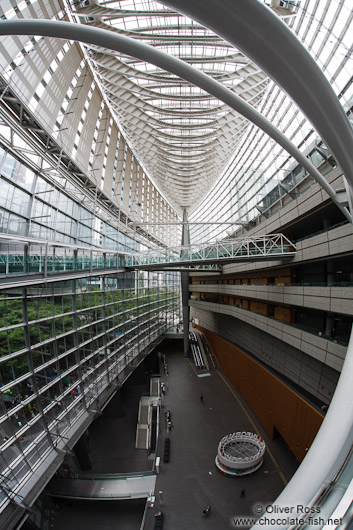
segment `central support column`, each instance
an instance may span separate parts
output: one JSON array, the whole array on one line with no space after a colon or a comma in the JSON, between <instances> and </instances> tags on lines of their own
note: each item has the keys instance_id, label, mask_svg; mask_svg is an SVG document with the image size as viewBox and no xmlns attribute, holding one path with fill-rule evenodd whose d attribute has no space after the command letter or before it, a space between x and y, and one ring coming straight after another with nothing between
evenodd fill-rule
<instances>
[{"instance_id":1,"label":"central support column","mask_svg":"<svg viewBox=\"0 0 353 530\"><path fill-rule=\"evenodd\" d=\"M190 309L188 304L189 296L189 272L181 272L181 288L182 300L183 322L184 335L183 339L184 349L184 356L188 358L189 348L189 321ZM185 209L183 212L183 220L182 231L181 246L190 246L190 236L188 220L187 216L187 212Z\"/></svg>"}]
</instances>

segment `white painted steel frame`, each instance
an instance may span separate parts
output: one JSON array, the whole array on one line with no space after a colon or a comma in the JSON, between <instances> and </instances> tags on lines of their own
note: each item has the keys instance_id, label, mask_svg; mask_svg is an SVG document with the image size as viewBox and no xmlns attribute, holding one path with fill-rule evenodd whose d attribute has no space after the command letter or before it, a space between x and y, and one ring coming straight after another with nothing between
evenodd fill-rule
<instances>
[{"instance_id":1,"label":"white painted steel frame","mask_svg":"<svg viewBox=\"0 0 353 530\"><path fill-rule=\"evenodd\" d=\"M237 1L225 0L220 3L215 0L210 0L206 4L200 0L160 0L165 4L179 10L211 28L218 34L241 49L263 67L292 97L312 122L331 149L342 168L348 181L348 192L352 196L353 184L353 132L341 105L323 74L314 60L292 33L262 4L256 0ZM344 463L353 443L353 389L350 382L353 371L353 332L352 332L341 376L327 415L303 463L275 503L285 507L307 506L318 501L323 491L327 489ZM253 529L272 528L271 525L257 523ZM275 527L286 529L289 525L283 524ZM290 515L301 517L295 512Z\"/></svg>"},{"instance_id":2,"label":"white painted steel frame","mask_svg":"<svg viewBox=\"0 0 353 530\"><path fill-rule=\"evenodd\" d=\"M128 135L152 178L176 207L190 209L214 183L232 155L234 147L248 125L245 119L232 109L184 81L140 63L139 59L115 56L101 47L90 46L90 55L99 72L99 78ZM231 87L254 107L260 102L268 84L267 75L240 53L214 34L174 12L161 8L154 1L146 0L140 8L129 11L120 2L85 5L75 4L72 8L73 18L80 23L122 34L157 47L182 59Z\"/></svg>"},{"instance_id":3,"label":"white painted steel frame","mask_svg":"<svg viewBox=\"0 0 353 530\"><path fill-rule=\"evenodd\" d=\"M221 0L207 0L207 4L202 0L158 0L163 4L191 17L212 30L234 46L240 49L257 64L288 93L311 122L332 151L351 186L353 187L353 131L342 106L332 88L315 60L291 31L265 4L256 0Z\"/></svg>"},{"instance_id":4,"label":"white painted steel frame","mask_svg":"<svg viewBox=\"0 0 353 530\"><path fill-rule=\"evenodd\" d=\"M237 145L232 160L218 182L193 212L191 217L193 221L206 219L219 220L245 219L254 225L262 222L290 200L280 184L291 187L289 194L293 201L304 188L314 185L309 175L285 152L261 131L254 126L250 126ZM289 28L310 52L332 86L352 126L353 122L352 104L353 84L352 57L350 53L353 24L352 0L323 0L319 2L315 0L300 0L297 15L287 20ZM306 153L335 189L344 186L343 182L332 185L332 173L339 173L333 167L334 161L331 151L318 136L315 130L297 106L275 81L270 81L265 94L257 109L277 125L302 151ZM193 241L198 243L220 237L225 229L193 227L192 232ZM273 10L274 3L278 4L280 0L273 0L270 5Z\"/></svg>"},{"instance_id":5,"label":"white painted steel frame","mask_svg":"<svg viewBox=\"0 0 353 530\"><path fill-rule=\"evenodd\" d=\"M69 370L60 375L60 379L84 365L88 367L89 361L94 358L98 361L95 365L96 377L92 378L93 369L81 374L72 384L53 399L49 399L40 412L47 414L52 410L56 411L55 417L51 418L46 425L46 430L36 433L35 438L29 442L23 450L24 457L34 451L42 451L39 459L31 461L32 473L18 476L21 459L21 455L6 462L7 468L2 470L1 480L11 477L8 499L0 497L1 508L11 499L17 499L22 507L26 506L24 499L31 495L28 487L35 489L35 484L43 474L38 472L38 466L49 466L55 449L55 454L60 456L58 466L70 444L74 444L74 435L84 431L80 429L80 418L86 417L89 422L93 420L95 411L89 408L104 392L111 384L126 368L132 372L136 362L142 360L143 351L146 347L149 353L153 348L153 342L160 335L162 327L167 325L168 312L171 307L174 312L175 294L171 291L176 285L168 285L169 291L156 298L152 305L148 294L144 293L142 297L123 298L110 303L114 308L117 303L128 303L135 298L138 305L115 313L117 317L122 311L127 318L109 329L110 337L115 330L122 329L121 337L128 337L123 345L114 336L98 349L107 349L102 357L99 357L99 350L93 351L83 359L79 358L70 364ZM22 400L1 417L1 421L6 421L10 416L14 417L25 406L36 398L44 399L48 390L57 384L58 379L56 378L34 390L33 395ZM38 414L23 425L14 435L2 440L2 450L5 450L12 445L17 438L29 432L33 425L41 422L42 414ZM33 367L31 374L40 375L43 369L54 365L59 360L55 356L44 364ZM2 386L2 392L23 381L28 380L28 372ZM85 390L73 401L68 391L84 382ZM59 336L62 337L85 329L89 329L92 323L87 324L81 321L80 325ZM26 351L22 350L2 357L2 362L22 356ZM28 322L28 317L25 313L23 326L40 324L41 319ZM56 404L67 398L69 403L57 410ZM37 347L55 341L57 337L53 337L35 346ZM70 426L62 423L67 414L73 415L70 419ZM74 284L68 296L76 296L77 290ZM44 477L47 482L52 476L47 467ZM72 314L77 312L82 314L83 308L78 309L74 303ZM101 295L100 307L106 307L106 299ZM150 293L149 274L144 286ZM50 319L61 318L53 309ZM95 335L94 339L106 335L106 330ZM65 351L65 357L69 357L73 350ZM61 434L53 443L51 436L58 436L57 432ZM12 476L21 483L12 484ZM93 340L91 335L85 343L89 344ZM102 292L107 292L103 283ZM27 296L23 288L23 299ZM16 463L15 472L11 466ZM49 296L45 290L43 297ZM130 286L129 291L133 292L134 288ZM49 297L55 296L51 291ZM79 348L85 347L83 342ZM0 517L2 525L2 512ZM24 310L26 314L26 304Z\"/></svg>"},{"instance_id":6,"label":"white painted steel frame","mask_svg":"<svg viewBox=\"0 0 353 530\"><path fill-rule=\"evenodd\" d=\"M207 262L214 262L231 261L239 259L243 260L252 259L289 258L294 256L296 251L295 245L287 238L282 234L274 234L267 236L258 236L233 239L226 242L219 242L214 244L190 245L157 250L150 250L143 252L126 255L126 266L135 268L156 265L170 266L174 264L179 265L180 263L197 264L207 264Z\"/></svg>"},{"instance_id":7,"label":"white painted steel frame","mask_svg":"<svg viewBox=\"0 0 353 530\"><path fill-rule=\"evenodd\" d=\"M346 361L339 384L324 423L311 448L305 460L305 465L301 466L289 485L277 501L288 506L288 502L297 503L299 498L307 504L315 499L318 491L318 486L331 481L335 473L344 460L346 454L351 446L353 434L351 424L346 417L353 418L353 399L347 399L352 393L350 378L353 368L353 339L351 339L348 349ZM346 175L351 182L351 172L347 166L347 153L343 153L341 157L337 157L343 168L347 168ZM329 446L335 450L327 460L328 453L325 447ZM339 434L336 430L337 422L339 426ZM337 147L333 151L337 154ZM258 528L265 528L261 524ZM331 198L335 199L330 192ZM340 133L337 138L341 137Z\"/></svg>"},{"instance_id":8,"label":"white painted steel frame","mask_svg":"<svg viewBox=\"0 0 353 530\"><path fill-rule=\"evenodd\" d=\"M55 144L50 135L36 123L36 129L42 141L38 141L33 135L23 132L22 123L16 122L16 118L0 107L0 120L9 130L8 135L12 138L11 142L1 138L5 149L17 157L28 156L28 146L40 159L40 163L36 166L27 157L26 164L35 172L42 173L52 186L57 186L60 191L65 193L77 203L78 195L83 195L80 199L82 205L94 215L111 225L116 223L115 229L145 245L147 243L146 239L158 245L163 245L162 241L158 243L156 239L138 226L132 231L127 224L130 218L126 216L112 200L108 200L97 186L92 194L92 185L87 176L76 166L72 164L73 160L68 158L58 144ZM6 102L8 98L19 107L20 116L26 114L27 110L13 93L9 89L8 85L0 89L0 99ZM69 184L61 187L52 177L57 174ZM25 141L26 149L14 143L17 136ZM44 165L48 164L48 168L44 170L39 169ZM92 213L98 204L100 211ZM170 209L171 215L176 216L175 212ZM73 191L71 187L72 183L76 187ZM76 186L81 186L79 192ZM1 76L0 82L3 83Z\"/></svg>"},{"instance_id":9,"label":"white painted steel frame","mask_svg":"<svg viewBox=\"0 0 353 530\"><path fill-rule=\"evenodd\" d=\"M81 26L72 23L49 20L8 20L0 22L0 35L38 35L73 40L93 44L124 53L153 64L185 79L221 100L262 129L295 158L324 189L349 221L353 222L352 217L348 210L340 204L336 193L306 156L278 129L274 126L255 109L241 98L220 83L176 57L171 56L153 47L139 42L131 38L100 29L87 26Z\"/></svg>"},{"instance_id":10,"label":"white painted steel frame","mask_svg":"<svg viewBox=\"0 0 353 530\"><path fill-rule=\"evenodd\" d=\"M256 433L241 431L240 431L224 436L219 443L218 448L218 458L221 463L230 468L245 469L256 465L263 458L265 451L265 443ZM255 446L257 450L255 454L251 454L250 456L242 454L242 444L246 445ZM240 445L239 449L234 451L236 455L227 452L227 446L237 446L238 443Z\"/></svg>"}]
</instances>

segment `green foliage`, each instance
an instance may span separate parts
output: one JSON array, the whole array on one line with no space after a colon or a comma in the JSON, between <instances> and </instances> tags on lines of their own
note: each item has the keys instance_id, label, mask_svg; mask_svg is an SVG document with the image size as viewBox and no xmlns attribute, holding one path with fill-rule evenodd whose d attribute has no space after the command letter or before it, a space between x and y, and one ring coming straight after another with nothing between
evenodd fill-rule
<instances>
[{"instance_id":1,"label":"green foliage","mask_svg":"<svg viewBox=\"0 0 353 530\"><path fill-rule=\"evenodd\" d=\"M148 318L157 317L161 309L167 307L175 311L179 306L175 299L179 297L179 292L161 288L140 288L138 293L134 292L133 284L127 289L117 289L107 290L104 294L99 286L87 284L82 291L77 293L76 298L78 327L90 324L90 326L78 332L78 341L92 339L91 348L105 345L102 337L95 341L94 337L106 331L111 338L115 338L117 331L108 332L108 330L124 323L124 333L137 325L139 314L148 313ZM31 347L51 338L74 330L74 318L72 314L72 295L67 293L62 295L37 297L33 296L27 299L27 312L29 324L29 336ZM24 326L19 324L23 323L24 309L22 299L4 295L0 301L0 332L0 356L19 351L26 348ZM27 357L26 353L3 365L1 371L5 383L28 372ZM74 333L56 339L56 351L52 342L42 347L46 362L56 353L63 353L74 346ZM33 353L34 366L39 366L43 361L43 354L37 348ZM94 323L105 317L106 321ZM131 319L136 319L136 322L127 322ZM19 325L11 329L12 325Z\"/></svg>"}]
</instances>

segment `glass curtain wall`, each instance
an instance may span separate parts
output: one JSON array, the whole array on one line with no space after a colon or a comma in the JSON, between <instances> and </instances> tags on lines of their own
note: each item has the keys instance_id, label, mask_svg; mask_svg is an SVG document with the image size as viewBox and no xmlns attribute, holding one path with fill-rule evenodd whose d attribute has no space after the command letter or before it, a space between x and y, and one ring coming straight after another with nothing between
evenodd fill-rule
<instances>
[{"instance_id":1,"label":"glass curtain wall","mask_svg":"<svg viewBox=\"0 0 353 530\"><path fill-rule=\"evenodd\" d=\"M228 225L211 226L191 225L191 242L196 243L225 238L238 229L237 222L253 225L258 224L260 213L270 214L269 209L273 204L289 193L295 193L297 185L307 178L308 186L313 184L306 171L281 147L254 125L250 123L235 149L227 169L202 203L195 207L190 217L191 221L235 222L231 230ZM335 91L352 124L353 89L351 36L353 29L352 4L347 0L340 2L336 0L317 2L313 0L303 0L296 5L297 15L287 19L287 23L315 59ZM257 109L282 132L318 167L332 155L304 115L281 89L274 82L270 80Z\"/></svg>"},{"instance_id":2,"label":"glass curtain wall","mask_svg":"<svg viewBox=\"0 0 353 530\"><path fill-rule=\"evenodd\" d=\"M101 276L54 282L50 285L40 284L31 287L4 289L0 295L0 382L1 388L0 401L1 411L0 422L1 450L0 463L1 485L0 495L4 500L18 490L19 485L34 471L47 452L56 447L83 414L109 385L119 381L119 376L127 366L133 364L138 355L171 326L176 325L180 318L179 278L177 273L169 272L135 272L119 273L108 277Z\"/></svg>"},{"instance_id":3,"label":"glass curtain wall","mask_svg":"<svg viewBox=\"0 0 353 530\"><path fill-rule=\"evenodd\" d=\"M19 500L22 487L51 452L64 444L104 390L123 380L125 367L134 365L137 358L161 335L180 321L180 282L178 273L137 271L121 272L125 253L137 251L143 246L80 204L40 173L0 146L0 277L5 283L0 288L0 503L5 504L11 499ZM72 273L79 275L72 279Z\"/></svg>"}]
</instances>

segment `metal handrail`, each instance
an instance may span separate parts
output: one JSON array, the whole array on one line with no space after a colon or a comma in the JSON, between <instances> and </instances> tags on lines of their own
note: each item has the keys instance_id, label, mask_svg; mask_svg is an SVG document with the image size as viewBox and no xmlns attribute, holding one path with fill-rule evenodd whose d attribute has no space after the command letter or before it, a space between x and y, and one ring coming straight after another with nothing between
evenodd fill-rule
<instances>
[{"instance_id":1,"label":"metal handrail","mask_svg":"<svg viewBox=\"0 0 353 530\"><path fill-rule=\"evenodd\" d=\"M295 245L283 234L279 234L263 235L251 237L237 238L225 241L221 241L213 244L207 243L200 245L192 245L173 247L158 250L154 249L125 256L127 267L150 266L154 265L163 266L180 263L196 263L217 261L232 261L233 259L246 258L252 259L257 258L282 257L292 257L296 251Z\"/></svg>"}]
</instances>

